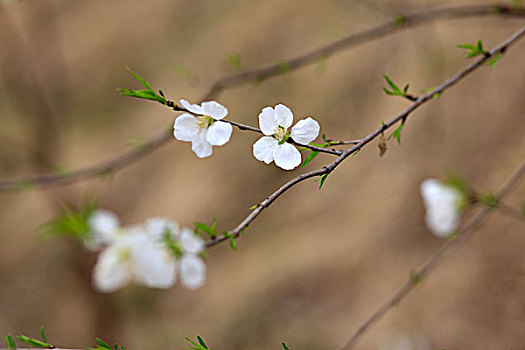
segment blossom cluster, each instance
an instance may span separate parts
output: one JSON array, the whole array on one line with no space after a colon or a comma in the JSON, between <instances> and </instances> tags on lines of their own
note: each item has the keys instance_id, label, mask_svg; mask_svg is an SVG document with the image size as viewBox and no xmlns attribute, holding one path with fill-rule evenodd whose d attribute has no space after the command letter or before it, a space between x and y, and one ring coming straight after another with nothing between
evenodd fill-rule
<instances>
[{"instance_id":1,"label":"blossom cluster","mask_svg":"<svg viewBox=\"0 0 525 350\"><path fill-rule=\"evenodd\" d=\"M274 107L264 107L258 117L260 130L265 136L261 137L253 146L253 154L255 158L268 164L274 161L276 165L285 170L291 170L301 164L301 155L298 149L289 142L289 140L302 144L308 144L318 137L320 129L319 123L310 117L300 121L288 131L293 121L293 112L281 103ZM212 146L221 146L227 143L230 139L233 129L231 124L223 120L228 114L228 109L215 101L204 102L200 105L192 104L185 100L180 100L180 104L189 112L176 117L174 125L174 135L177 140L192 142L192 149L199 158L204 158L212 155Z\"/></svg>"},{"instance_id":2,"label":"blossom cluster","mask_svg":"<svg viewBox=\"0 0 525 350\"><path fill-rule=\"evenodd\" d=\"M113 292L131 282L153 288L170 288L175 284L177 275L179 275L183 286L189 289L198 289L204 284L206 276L206 267L200 255L203 251L205 246L204 240L190 229L185 227L180 227L177 222L164 218L150 218L144 224L122 227L119 218L112 212L105 210L97 210L89 217L88 222L91 234L85 245L91 250L100 251L93 273L93 284L96 290L106 293Z\"/></svg>"}]
</instances>

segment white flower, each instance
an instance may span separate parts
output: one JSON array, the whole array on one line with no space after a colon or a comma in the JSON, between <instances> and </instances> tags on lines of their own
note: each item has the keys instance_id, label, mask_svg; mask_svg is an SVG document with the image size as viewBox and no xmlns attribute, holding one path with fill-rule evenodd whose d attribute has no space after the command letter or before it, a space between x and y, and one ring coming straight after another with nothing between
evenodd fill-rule
<instances>
[{"instance_id":1,"label":"white flower","mask_svg":"<svg viewBox=\"0 0 525 350\"><path fill-rule=\"evenodd\" d=\"M259 125L261 130L265 136L261 137L253 146L253 153L256 159L264 162L268 164L275 160L276 165L286 170L291 170L298 166L301 162L301 155L297 148L286 141L291 137L294 141L304 144L308 144L317 138L320 128L319 123L310 117L299 121L289 132L288 129L292 124L293 120L293 115L290 109L282 104L277 104L275 108L269 107L264 108L259 115Z\"/></svg>"},{"instance_id":2,"label":"white flower","mask_svg":"<svg viewBox=\"0 0 525 350\"><path fill-rule=\"evenodd\" d=\"M437 180L433 179L426 179L421 185L421 192L426 210L426 215L425 219L427 225L434 234L440 237L445 237L453 233L457 228L459 224L460 214L460 204L463 197L461 193L451 186L443 184Z\"/></svg>"},{"instance_id":3,"label":"white flower","mask_svg":"<svg viewBox=\"0 0 525 350\"><path fill-rule=\"evenodd\" d=\"M145 225L146 231L156 242L161 242L163 238L167 236L167 237L175 239L179 236L180 230L179 224L176 221L166 218L155 217L147 219Z\"/></svg>"},{"instance_id":4,"label":"white flower","mask_svg":"<svg viewBox=\"0 0 525 350\"><path fill-rule=\"evenodd\" d=\"M179 237L179 241L183 252L179 264L180 275L182 284L189 289L197 289L204 285L206 277L206 266L198 254L204 250L205 244L202 238L194 233L191 229L183 228Z\"/></svg>"},{"instance_id":5,"label":"white flower","mask_svg":"<svg viewBox=\"0 0 525 350\"><path fill-rule=\"evenodd\" d=\"M119 219L113 212L106 210L97 210L92 213L88 219L88 225L90 229L90 236L85 243L86 247L91 250L98 250L102 248L102 246L107 245L112 243L117 235L119 235L121 228Z\"/></svg>"},{"instance_id":6,"label":"white flower","mask_svg":"<svg viewBox=\"0 0 525 350\"><path fill-rule=\"evenodd\" d=\"M115 238L112 244L105 249L100 255L94 269L93 280L94 287L99 291L106 293L113 292L131 282L144 285L153 288L170 288L175 282L175 276L176 262L174 257L170 255L164 246L155 241L146 233L142 227L136 226L123 230L122 234Z\"/></svg>"},{"instance_id":7,"label":"white flower","mask_svg":"<svg viewBox=\"0 0 525 350\"><path fill-rule=\"evenodd\" d=\"M146 229L149 235L157 241L166 244L165 238L171 238L180 251L177 254L179 259L177 262L177 269L180 276L181 282L187 289L198 289L205 283L206 275L206 267L199 255L205 248L205 241L191 229L184 227L180 229L178 224L174 221L162 218L153 218L146 221Z\"/></svg>"},{"instance_id":8,"label":"white flower","mask_svg":"<svg viewBox=\"0 0 525 350\"><path fill-rule=\"evenodd\" d=\"M181 115L175 119L174 128L174 135L177 140L192 142L192 149L199 158L209 157L212 153L212 146L221 146L228 142L232 133L232 125L225 122L218 122L228 114L228 109L215 101L204 102L200 105L192 104L185 100L180 100L181 105L189 111L197 115L197 116L187 113Z\"/></svg>"}]
</instances>

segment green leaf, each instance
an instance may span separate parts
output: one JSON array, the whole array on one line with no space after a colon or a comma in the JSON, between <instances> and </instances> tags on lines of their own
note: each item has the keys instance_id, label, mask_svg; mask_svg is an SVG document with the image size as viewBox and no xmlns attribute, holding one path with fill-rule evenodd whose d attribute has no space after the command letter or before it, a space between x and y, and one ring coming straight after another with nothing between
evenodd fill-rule
<instances>
[{"instance_id":1,"label":"green leaf","mask_svg":"<svg viewBox=\"0 0 525 350\"><path fill-rule=\"evenodd\" d=\"M305 159L303 163L302 163L300 167L302 168L304 167L319 154L319 151L311 151Z\"/></svg>"},{"instance_id":2,"label":"green leaf","mask_svg":"<svg viewBox=\"0 0 525 350\"><path fill-rule=\"evenodd\" d=\"M250 210L253 210L257 208L259 205L260 204L257 204L252 206L248 209Z\"/></svg>"},{"instance_id":3,"label":"green leaf","mask_svg":"<svg viewBox=\"0 0 525 350\"><path fill-rule=\"evenodd\" d=\"M135 136L130 139L129 139L127 143L131 148L135 150L139 150L143 148L146 144L146 142L144 138L140 136Z\"/></svg>"},{"instance_id":4,"label":"green leaf","mask_svg":"<svg viewBox=\"0 0 525 350\"><path fill-rule=\"evenodd\" d=\"M465 54L466 58L471 58L480 55L484 55L485 53L484 49L483 48L481 40L478 40L477 45L463 44L456 45L456 47L467 50Z\"/></svg>"},{"instance_id":5,"label":"green leaf","mask_svg":"<svg viewBox=\"0 0 525 350\"><path fill-rule=\"evenodd\" d=\"M488 193L490 194L483 195L478 197L478 201L482 204L489 208L495 208L498 206L499 202L495 195Z\"/></svg>"},{"instance_id":6,"label":"green leaf","mask_svg":"<svg viewBox=\"0 0 525 350\"><path fill-rule=\"evenodd\" d=\"M401 122L400 124L388 138L389 139L393 137L397 140L399 146L401 143L401 132L404 126L404 122Z\"/></svg>"},{"instance_id":7,"label":"green leaf","mask_svg":"<svg viewBox=\"0 0 525 350\"><path fill-rule=\"evenodd\" d=\"M10 334L8 334L5 336L5 340L7 345L7 349L10 350L16 350L17 348L16 344L13 338Z\"/></svg>"},{"instance_id":8,"label":"green leaf","mask_svg":"<svg viewBox=\"0 0 525 350\"><path fill-rule=\"evenodd\" d=\"M289 347L284 343L286 342L283 342L281 343L283 350L290 350Z\"/></svg>"},{"instance_id":9,"label":"green leaf","mask_svg":"<svg viewBox=\"0 0 525 350\"><path fill-rule=\"evenodd\" d=\"M432 92L436 90L436 87L432 87L424 89L421 91L424 93L428 93ZM432 98L437 99L439 96L440 98L441 92L437 92L432 95Z\"/></svg>"},{"instance_id":10,"label":"green leaf","mask_svg":"<svg viewBox=\"0 0 525 350\"><path fill-rule=\"evenodd\" d=\"M382 75L392 89L392 94L402 94L400 90L399 89L396 84L394 84L392 80L385 74Z\"/></svg>"},{"instance_id":11,"label":"green leaf","mask_svg":"<svg viewBox=\"0 0 525 350\"><path fill-rule=\"evenodd\" d=\"M409 276L409 278L412 283L412 284L416 285L423 281L423 276L420 274L414 271L410 271Z\"/></svg>"},{"instance_id":12,"label":"green leaf","mask_svg":"<svg viewBox=\"0 0 525 350\"><path fill-rule=\"evenodd\" d=\"M209 350L209 348L205 345L199 344L190 339L191 338L186 337L184 338L194 346L190 346L189 349L196 350ZM203 340L199 338L201 337L197 337L199 340L199 342Z\"/></svg>"},{"instance_id":13,"label":"green leaf","mask_svg":"<svg viewBox=\"0 0 525 350\"><path fill-rule=\"evenodd\" d=\"M144 99L156 101L162 104L167 104L167 100L162 96L155 93L151 87L147 82L147 81L134 72L128 67L125 69L136 78L147 90L134 90L130 89L122 88L117 89L121 95L134 97Z\"/></svg>"},{"instance_id":14,"label":"green leaf","mask_svg":"<svg viewBox=\"0 0 525 350\"><path fill-rule=\"evenodd\" d=\"M98 344L102 347L106 349L110 349L110 350L112 349L110 345L105 342L101 339L100 338L96 338L96 340L97 344Z\"/></svg>"},{"instance_id":15,"label":"green leaf","mask_svg":"<svg viewBox=\"0 0 525 350\"><path fill-rule=\"evenodd\" d=\"M290 72L291 68L289 63L285 61L283 61L278 63L278 67L279 71L283 74Z\"/></svg>"},{"instance_id":16,"label":"green leaf","mask_svg":"<svg viewBox=\"0 0 525 350\"><path fill-rule=\"evenodd\" d=\"M43 348L50 348L50 346L48 343L35 339L28 337L22 334L18 335L17 334L16 338L25 343L36 347Z\"/></svg>"},{"instance_id":17,"label":"green leaf","mask_svg":"<svg viewBox=\"0 0 525 350\"><path fill-rule=\"evenodd\" d=\"M89 216L98 208L96 197L91 196L86 196L83 201L80 207L67 203L62 204L60 210L60 214L44 223L38 229L45 234L64 236L71 236L83 240L87 239L90 234L90 229L88 223Z\"/></svg>"},{"instance_id":18,"label":"green leaf","mask_svg":"<svg viewBox=\"0 0 525 350\"><path fill-rule=\"evenodd\" d=\"M228 63L234 70L239 71L243 69L241 58L239 54L235 52L231 53L229 53L226 60L227 60Z\"/></svg>"},{"instance_id":19,"label":"green leaf","mask_svg":"<svg viewBox=\"0 0 525 350\"><path fill-rule=\"evenodd\" d=\"M230 237L230 242L229 240L230 247L233 251L237 251L237 247L236 242L234 237L232 237L234 236Z\"/></svg>"},{"instance_id":20,"label":"green leaf","mask_svg":"<svg viewBox=\"0 0 525 350\"><path fill-rule=\"evenodd\" d=\"M319 175L319 179L314 180L314 182L319 182L319 189L320 191L328 175L326 172L325 174Z\"/></svg>"},{"instance_id":21,"label":"green leaf","mask_svg":"<svg viewBox=\"0 0 525 350\"><path fill-rule=\"evenodd\" d=\"M205 349L209 349L208 348L204 341L203 340L200 336L197 336L197 338L199 342L199 344L203 346Z\"/></svg>"},{"instance_id":22,"label":"green leaf","mask_svg":"<svg viewBox=\"0 0 525 350\"><path fill-rule=\"evenodd\" d=\"M44 326L41 326L41 337L44 342L49 343L47 338L45 332Z\"/></svg>"},{"instance_id":23,"label":"green leaf","mask_svg":"<svg viewBox=\"0 0 525 350\"><path fill-rule=\"evenodd\" d=\"M399 14L394 17L394 24L399 27L403 27L406 23L407 20L406 17L400 14Z\"/></svg>"},{"instance_id":24,"label":"green leaf","mask_svg":"<svg viewBox=\"0 0 525 350\"><path fill-rule=\"evenodd\" d=\"M487 63L491 68L494 68L496 64L500 59L502 56L502 54L496 54L498 55L494 55Z\"/></svg>"},{"instance_id":25,"label":"green leaf","mask_svg":"<svg viewBox=\"0 0 525 350\"><path fill-rule=\"evenodd\" d=\"M205 233L211 237L211 238L215 238L217 236L216 227L218 220L217 218L214 218L211 227L206 224L200 222L196 222L194 223L195 227L195 232L200 234L201 232Z\"/></svg>"}]
</instances>

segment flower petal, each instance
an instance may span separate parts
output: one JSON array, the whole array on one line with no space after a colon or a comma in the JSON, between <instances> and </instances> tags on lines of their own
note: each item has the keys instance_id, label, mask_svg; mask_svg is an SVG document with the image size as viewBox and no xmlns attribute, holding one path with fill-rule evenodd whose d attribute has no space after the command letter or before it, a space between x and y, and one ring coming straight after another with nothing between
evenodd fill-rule
<instances>
[{"instance_id":1,"label":"flower petal","mask_svg":"<svg viewBox=\"0 0 525 350\"><path fill-rule=\"evenodd\" d=\"M204 240L199 236L194 233L194 231L188 228L184 227L182 230L180 237L180 243L182 248L184 252L194 253L197 254L204 250L205 244Z\"/></svg>"},{"instance_id":2,"label":"flower petal","mask_svg":"<svg viewBox=\"0 0 525 350\"><path fill-rule=\"evenodd\" d=\"M95 289L100 292L107 293L113 292L129 283L132 277L129 271L126 267L125 262L120 259L119 255L122 248L117 244L109 247L102 252L99 256L93 272L93 284Z\"/></svg>"},{"instance_id":3,"label":"flower petal","mask_svg":"<svg viewBox=\"0 0 525 350\"><path fill-rule=\"evenodd\" d=\"M118 217L113 212L106 210L97 210L88 218L88 224L91 230L91 236L86 243L86 244L90 250L98 250L104 244L109 244L113 242L117 234L120 227L120 222Z\"/></svg>"},{"instance_id":4,"label":"flower petal","mask_svg":"<svg viewBox=\"0 0 525 350\"><path fill-rule=\"evenodd\" d=\"M292 125L293 119L293 114L289 108L282 104L278 104L275 108L275 116L277 124L287 129Z\"/></svg>"},{"instance_id":5,"label":"flower petal","mask_svg":"<svg viewBox=\"0 0 525 350\"><path fill-rule=\"evenodd\" d=\"M176 261L174 257L170 256L168 251L160 244L156 244L152 241L146 238L137 241L133 248L133 275L136 282L152 288L170 288L175 282L175 277Z\"/></svg>"},{"instance_id":6,"label":"flower petal","mask_svg":"<svg viewBox=\"0 0 525 350\"><path fill-rule=\"evenodd\" d=\"M200 106L196 104L190 104L187 100L181 99L180 102L181 105L186 109L191 112L199 115L203 115L203 108Z\"/></svg>"},{"instance_id":7,"label":"flower petal","mask_svg":"<svg viewBox=\"0 0 525 350\"><path fill-rule=\"evenodd\" d=\"M152 237L154 241L160 242L167 233L170 237L174 238L178 236L180 232L179 233L180 228L177 222L166 218L154 217L147 220L145 224L146 232Z\"/></svg>"},{"instance_id":8,"label":"flower petal","mask_svg":"<svg viewBox=\"0 0 525 350\"><path fill-rule=\"evenodd\" d=\"M181 115L175 119L174 128L174 135L177 140L186 141L192 141L197 135L201 129L198 124L198 119L195 117L187 113Z\"/></svg>"},{"instance_id":9,"label":"flower petal","mask_svg":"<svg viewBox=\"0 0 525 350\"><path fill-rule=\"evenodd\" d=\"M275 117L275 112L272 107L267 107L262 110L258 117L259 121L259 126L264 135L270 136L273 135L275 130L278 126L278 124Z\"/></svg>"},{"instance_id":10,"label":"flower petal","mask_svg":"<svg viewBox=\"0 0 525 350\"><path fill-rule=\"evenodd\" d=\"M317 138L319 134L320 128L319 123L312 118L308 117L309 118L303 119L298 122L292 127L290 135L294 141L304 144L308 144Z\"/></svg>"},{"instance_id":11,"label":"flower petal","mask_svg":"<svg viewBox=\"0 0 525 350\"><path fill-rule=\"evenodd\" d=\"M181 258L180 263L180 269L181 281L184 286L189 289L197 289L204 285L206 277L206 266L202 260L202 259L195 255L191 254L186 254Z\"/></svg>"},{"instance_id":12,"label":"flower petal","mask_svg":"<svg viewBox=\"0 0 525 350\"><path fill-rule=\"evenodd\" d=\"M204 158L209 157L212 153L212 146L206 139L206 132L205 130L197 134L197 135L192 141L192 149L199 158Z\"/></svg>"},{"instance_id":13,"label":"flower petal","mask_svg":"<svg viewBox=\"0 0 525 350\"><path fill-rule=\"evenodd\" d=\"M228 109L222 105L215 101L207 101L209 102L204 102L201 104L203 113L205 115L207 115L217 120L223 119L228 113Z\"/></svg>"},{"instance_id":14,"label":"flower petal","mask_svg":"<svg viewBox=\"0 0 525 350\"><path fill-rule=\"evenodd\" d=\"M451 186L445 185L434 179L426 179L421 185L421 192L426 209L426 215L425 220L427 225L432 232L439 237L443 237L447 236L457 229L459 224L460 214L459 205L462 197L461 193Z\"/></svg>"},{"instance_id":15,"label":"flower petal","mask_svg":"<svg viewBox=\"0 0 525 350\"><path fill-rule=\"evenodd\" d=\"M217 121L207 128L206 135L206 139L211 145L216 146L221 146L229 141L233 130L232 125L224 122Z\"/></svg>"},{"instance_id":16,"label":"flower petal","mask_svg":"<svg viewBox=\"0 0 525 350\"><path fill-rule=\"evenodd\" d=\"M278 166L285 170L291 170L298 166L301 162L301 155L297 148L292 145L288 143L283 143L285 144L278 145L274 148L273 155L274 160L277 166Z\"/></svg>"},{"instance_id":17,"label":"flower petal","mask_svg":"<svg viewBox=\"0 0 525 350\"><path fill-rule=\"evenodd\" d=\"M274 158L273 159L274 148L278 147L278 141L272 137L264 136L259 139L253 146L253 154L257 160L262 161L268 164L272 162Z\"/></svg>"}]
</instances>

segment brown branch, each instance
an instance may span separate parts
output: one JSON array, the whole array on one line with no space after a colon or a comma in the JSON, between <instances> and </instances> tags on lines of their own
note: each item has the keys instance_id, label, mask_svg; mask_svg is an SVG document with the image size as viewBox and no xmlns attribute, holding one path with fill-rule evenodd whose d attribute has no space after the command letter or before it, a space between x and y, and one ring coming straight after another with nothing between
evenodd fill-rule
<instances>
[{"instance_id":1,"label":"brown branch","mask_svg":"<svg viewBox=\"0 0 525 350\"><path fill-rule=\"evenodd\" d=\"M428 276L443 260L444 256L457 246L486 220L494 208L486 207L476 215L456 236L443 246L420 267L415 272L411 273L411 277L401 285L397 291L388 298L386 302L379 307L375 312L360 325L341 350L348 350L353 349L361 337L393 307L398 305L416 286L420 281ZM500 200L507 195L525 174L525 161L507 181L496 195L496 199Z\"/></svg>"},{"instance_id":2,"label":"brown branch","mask_svg":"<svg viewBox=\"0 0 525 350\"><path fill-rule=\"evenodd\" d=\"M298 57L262 68L244 72L215 81L204 95L201 101L212 99L225 89L255 80L263 80L278 75L282 72L283 62L286 67L287 71L293 71L312 63L321 58L326 58L338 52L394 33L403 29L416 26L439 19L455 19L484 16L525 17L525 10L508 6L503 3L485 4L449 7L402 16L397 16L397 19L358 33L350 35L340 40L309 52ZM119 170L140 159L148 153L153 151L172 138L172 128L152 137L143 147L137 150L131 150L117 156L110 160L60 175L50 174L19 179L5 180L0 180L0 191L11 191L32 186L64 185L93 177L102 174Z\"/></svg>"},{"instance_id":3,"label":"brown branch","mask_svg":"<svg viewBox=\"0 0 525 350\"><path fill-rule=\"evenodd\" d=\"M440 95L445 91L456 84L468 75L485 64L493 56L505 53L510 46L525 35L525 27L523 27L510 37L492 49L487 55L483 55L475 61L454 75L432 91L421 96L411 105L362 139L362 141L345 151L338 158L328 165L320 169L305 173L289 181L261 202L257 206L239 225L225 234L217 237L207 242L207 247L213 246L232 237L237 238L260 213L286 191L297 184L312 177L330 174L335 168L351 155L361 150L367 144L383 133L385 131L400 121L405 122L410 114L426 102L431 101L436 94Z\"/></svg>"}]
</instances>

